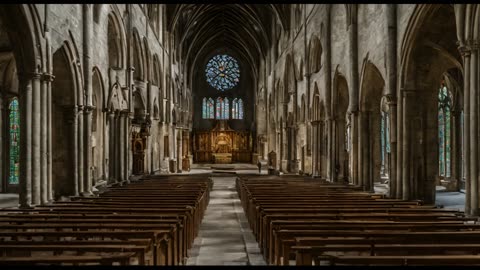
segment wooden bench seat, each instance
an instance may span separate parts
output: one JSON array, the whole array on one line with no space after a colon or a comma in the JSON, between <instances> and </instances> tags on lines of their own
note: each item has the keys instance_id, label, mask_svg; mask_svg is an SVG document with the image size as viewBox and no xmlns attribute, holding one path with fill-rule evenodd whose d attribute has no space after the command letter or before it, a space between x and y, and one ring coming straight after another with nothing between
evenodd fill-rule
<instances>
[{"instance_id":1,"label":"wooden bench seat","mask_svg":"<svg viewBox=\"0 0 480 270\"><path fill-rule=\"evenodd\" d=\"M27 264L50 263L39 254L52 253L51 263L56 263L59 257L66 258L71 257L75 264L99 263L101 258L113 258L109 255L124 254L130 250L138 264L144 264L151 261L154 265L174 265L183 264L193 243L194 238L198 233L199 227L210 198L209 193L213 185L211 179L196 176L194 181L173 177L156 180L136 181L129 184L115 184L106 191L97 196L87 197L75 196L68 201L56 202L49 205L38 206L32 209L0 209L0 225L3 229L0 233L0 250L4 251L3 255L12 254L19 260ZM67 255L63 252L78 254L83 256ZM24 253L32 257L23 257ZM122 261L123 265L130 261ZM139 239L143 240L144 244L140 243Z\"/></svg>"},{"instance_id":2,"label":"wooden bench seat","mask_svg":"<svg viewBox=\"0 0 480 270\"><path fill-rule=\"evenodd\" d=\"M410 201L385 198L384 194L376 194L363 191L362 187L345 184L338 184L292 176L250 176L237 178L236 187L248 220L264 256L270 264L281 265L288 265L292 255L298 254L296 261L302 265L312 265L312 261L326 259L322 262L345 265L352 264L368 264L369 258L382 257L387 261L387 255L393 256L391 260L396 260L400 257L407 260L409 265L435 264L435 256L445 255L447 264L454 261L454 256L469 256L469 264L475 264L480 250L480 225L475 223L477 218L468 217L457 209L441 209L431 205L424 205L422 200ZM410 261L406 256L420 255L432 256L422 261ZM343 260L347 255L352 257L352 261ZM382 260L372 259L373 266ZM398 265L398 261L393 261L392 265ZM330 258L340 258L336 261Z\"/></svg>"},{"instance_id":3,"label":"wooden bench seat","mask_svg":"<svg viewBox=\"0 0 480 270\"><path fill-rule=\"evenodd\" d=\"M128 265L131 258L136 254L132 252L123 253L112 255L89 255L69 256L65 255L61 256L50 256L32 257L28 256L22 257L0 257L0 265L14 265L18 266L23 265L67 265L83 265L87 264L108 265L114 265L116 262L120 265Z\"/></svg>"},{"instance_id":4,"label":"wooden bench seat","mask_svg":"<svg viewBox=\"0 0 480 270\"><path fill-rule=\"evenodd\" d=\"M442 244L439 243L435 244L330 244L319 246L292 246L292 251L296 253L296 265L312 265L312 260L322 255L341 256L346 256L344 255L334 255L339 252L360 253L364 255L373 256L384 256L390 254L395 256L426 255L452 255L450 254L459 255L463 254L464 255L476 255L480 253L480 244L460 244L456 243L450 244Z\"/></svg>"},{"instance_id":5,"label":"wooden bench seat","mask_svg":"<svg viewBox=\"0 0 480 270\"><path fill-rule=\"evenodd\" d=\"M436 265L441 266L452 265L457 266L461 265L476 266L480 266L480 255L429 255L427 256L319 256L317 259L320 263L324 261L331 265L348 265L350 266L355 265L400 266L413 266Z\"/></svg>"}]
</instances>

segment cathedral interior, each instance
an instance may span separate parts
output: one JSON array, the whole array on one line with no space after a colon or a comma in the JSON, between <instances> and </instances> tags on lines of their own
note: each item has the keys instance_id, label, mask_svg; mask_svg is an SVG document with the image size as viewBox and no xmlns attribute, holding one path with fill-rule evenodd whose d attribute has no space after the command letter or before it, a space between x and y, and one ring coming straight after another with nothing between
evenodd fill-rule
<instances>
[{"instance_id":1,"label":"cathedral interior","mask_svg":"<svg viewBox=\"0 0 480 270\"><path fill-rule=\"evenodd\" d=\"M299 4L0 4L0 264L129 265L480 265L480 4Z\"/></svg>"}]
</instances>

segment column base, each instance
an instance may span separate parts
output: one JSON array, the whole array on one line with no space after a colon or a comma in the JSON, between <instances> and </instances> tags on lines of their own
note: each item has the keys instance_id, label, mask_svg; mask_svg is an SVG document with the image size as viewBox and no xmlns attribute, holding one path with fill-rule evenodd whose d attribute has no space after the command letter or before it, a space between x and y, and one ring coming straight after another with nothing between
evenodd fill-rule
<instances>
[{"instance_id":1,"label":"column base","mask_svg":"<svg viewBox=\"0 0 480 270\"><path fill-rule=\"evenodd\" d=\"M24 210L33 209L35 208L33 205L27 204L24 205L20 204L18 208L21 209L26 209Z\"/></svg>"},{"instance_id":2,"label":"column base","mask_svg":"<svg viewBox=\"0 0 480 270\"><path fill-rule=\"evenodd\" d=\"M90 191L85 191L87 192L82 192L80 196L85 197L91 197L95 195Z\"/></svg>"}]
</instances>

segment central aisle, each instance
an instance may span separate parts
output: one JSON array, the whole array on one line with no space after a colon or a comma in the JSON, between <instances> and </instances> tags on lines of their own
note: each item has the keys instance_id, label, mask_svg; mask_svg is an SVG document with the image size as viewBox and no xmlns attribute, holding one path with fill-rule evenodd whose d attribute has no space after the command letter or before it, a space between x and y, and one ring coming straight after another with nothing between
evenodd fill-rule
<instances>
[{"instance_id":1,"label":"central aisle","mask_svg":"<svg viewBox=\"0 0 480 270\"><path fill-rule=\"evenodd\" d=\"M200 228L199 235L195 240L194 245L190 252L190 257L188 258L187 265L266 265L254 236L249 226L238 196L235 187L235 181L236 177L212 177L214 185L210 195L210 201Z\"/></svg>"}]
</instances>

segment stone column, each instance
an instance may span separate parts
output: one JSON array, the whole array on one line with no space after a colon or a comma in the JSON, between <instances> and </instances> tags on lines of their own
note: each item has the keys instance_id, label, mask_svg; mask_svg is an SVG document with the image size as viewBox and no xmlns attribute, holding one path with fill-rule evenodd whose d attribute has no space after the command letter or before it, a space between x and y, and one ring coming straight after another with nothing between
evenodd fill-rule
<instances>
[{"instance_id":1,"label":"stone column","mask_svg":"<svg viewBox=\"0 0 480 270\"><path fill-rule=\"evenodd\" d=\"M91 170L92 166L91 162L92 150L91 142L92 132L92 109L93 111L92 102L93 91L92 84L92 75L91 52L92 52L91 35L93 31L93 9L91 4L83 4L83 56L84 92L86 99L85 98L84 119L84 130L83 141L84 147L82 148L83 162L83 195L90 195L92 188L92 174Z\"/></svg>"},{"instance_id":2,"label":"stone column","mask_svg":"<svg viewBox=\"0 0 480 270\"><path fill-rule=\"evenodd\" d=\"M317 131L318 123L317 121L313 121L311 122L312 126L311 131L312 129L311 135L312 145L311 143L312 153L312 178L318 176L317 171L318 166L317 163L318 162L317 155Z\"/></svg>"},{"instance_id":3,"label":"stone column","mask_svg":"<svg viewBox=\"0 0 480 270\"><path fill-rule=\"evenodd\" d=\"M461 174L461 170L458 174L458 169L459 165L458 161L462 161L459 158L459 154L461 154L458 150L460 144L458 139L458 135L461 129L459 123L460 119L460 115L455 107L451 112L451 160L450 158L451 168L450 179L447 180L450 182L454 182L455 190L458 190L459 185L459 181Z\"/></svg>"},{"instance_id":4,"label":"stone column","mask_svg":"<svg viewBox=\"0 0 480 270\"><path fill-rule=\"evenodd\" d=\"M32 205L32 157L31 153L32 149L32 131L31 127L32 123L32 78L26 74L19 74L19 81L22 85L21 86L19 105L21 113L20 116L20 169L19 188L19 199L20 207L27 208Z\"/></svg>"},{"instance_id":5,"label":"stone column","mask_svg":"<svg viewBox=\"0 0 480 270\"><path fill-rule=\"evenodd\" d=\"M318 142L317 146L318 159L318 169L319 177L322 178L323 178L323 172L324 168L323 164L324 144L323 140L324 128L324 124L323 120L320 120L318 125L317 140Z\"/></svg>"},{"instance_id":6,"label":"stone column","mask_svg":"<svg viewBox=\"0 0 480 270\"><path fill-rule=\"evenodd\" d=\"M364 116L363 112L359 112L357 118L358 132L356 136L358 137L357 152L357 157L358 181L358 185L364 186L365 176L364 172L365 168L363 165L364 161L364 149L362 149L366 146L364 144L365 138L364 140L365 132L364 134L365 127Z\"/></svg>"},{"instance_id":7,"label":"stone column","mask_svg":"<svg viewBox=\"0 0 480 270\"><path fill-rule=\"evenodd\" d=\"M85 121L84 122L85 126L84 131L84 143L83 154L84 158L83 185L83 195L87 196L92 194L92 172L91 170L92 166L91 162L92 148L92 116L93 106L85 106L83 116Z\"/></svg>"},{"instance_id":8,"label":"stone column","mask_svg":"<svg viewBox=\"0 0 480 270\"><path fill-rule=\"evenodd\" d=\"M412 190L412 184L411 186L412 176L410 170L411 159L412 157L410 153L410 147L412 143L411 126L411 116L410 118L411 111L411 107L412 100L415 94L415 91L409 90L402 90L403 108L403 115L402 119L403 121L402 126L403 130L402 147L402 171L402 199L407 200L411 200Z\"/></svg>"},{"instance_id":9,"label":"stone column","mask_svg":"<svg viewBox=\"0 0 480 270\"><path fill-rule=\"evenodd\" d=\"M397 194L399 178L397 176L397 119L397 108L396 104L397 96L397 9L397 5L393 4L386 4L386 8L387 36L387 48L386 52L387 74L388 87L386 97L389 107L390 127L389 131L391 156L389 167L389 197L395 198L399 198L398 194Z\"/></svg>"},{"instance_id":10,"label":"stone column","mask_svg":"<svg viewBox=\"0 0 480 270\"><path fill-rule=\"evenodd\" d=\"M372 131L372 111L365 111L365 130L366 136L364 136L365 143L364 146L365 155L364 164L366 171L365 170L366 177L364 180L364 189L367 191L374 192L374 180L373 169L374 165L373 146L373 142L375 139L375 135Z\"/></svg>"},{"instance_id":11,"label":"stone column","mask_svg":"<svg viewBox=\"0 0 480 270\"><path fill-rule=\"evenodd\" d=\"M124 169L126 165L124 156L125 156L126 145L124 133L125 133L125 120L124 122L125 113L121 111L118 115L117 121L118 125L118 137L119 139L117 145L118 151L118 155L116 155L116 160L118 160L118 165L117 169L118 173L117 172L118 178L117 176L118 181L122 182L125 180L124 176Z\"/></svg>"},{"instance_id":12,"label":"stone column","mask_svg":"<svg viewBox=\"0 0 480 270\"><path fill-rule=\"evenodd\" d=\"M114 130L113 128L114 137L113 154L114 154L112 162L113 162L114 166L113 165L114 170L114 174L115 182L119 182L120 178L119 171L120 173L120 167L119 169L121 159L119 148L121 136L120 129L120 124L119 115L120 115L119 111L116 111L114 117Z\"/></svg>"},{"instance_id":13,"label":"stone column","mask_svg":"<svg viewBox=\"0 0 480 270\"><path fill-rule=\"evenodd\" d=\"M335 165L333 154L333 134L332 121L329 115L325 121L325 133L327 142L326 149L326 178L331 181L333 181L334 169L334 163Z\"/></svg>"},{"instance_id":14,"label":"stone column","mask_svg":"<svg viewBox=\"0 0 480 270\"><path fill-rule=\"evenodd\" d=\"M397 95L397 101L400 103L397 103L397 127L396 125L397 130L396 135L397 133L397 160L396 164L397 168L396 175L396 191L395 198L399 199L403 197L403 167L402 169L403 163L403 123L403 99L402 95L403 91L400 91Z\"/></svg>"},{"instance_id":15,"label":"stone column","mask_svg":"<svg viewBox=\"0 0 480 270\"><path fill-rule=\"evenodd\" d=\"M471 198L470 194L472 191L470 183L471 183L470 172L470 150L471 152L470 143L470 75L471 77L470 68L470 50L465 47L461 47L460 50L463 56L464 64L464 92L463 90L464 98L464 132L463 137L464 141L463 150L464 157L465 175L466 182L465 183L466 196L465 199L465 213L470 214L471 212Z\"/></svg>"},{"instance_id":16,"label":"stone column","mask_svg":"<svg viewBox=\"0 0 480 270\"><path fill-rule=\"evenodd\" d=\"M126 179L127 183L130 183L129 176L131 173L133 161L132 162L133 156L131 147L130 130L130 121L133 114L127 112L125 114L124 121L124 125L125 129L123 135L125 138L126 145L125 143L126 152L124 156L125 164L124 162L125 165L123 173L124 175L124 179Z\"/></svg>"},{"instance_id":17,"label":"stone column","mask_svg":"<svg viewBox=\"0 0 480 270\"><path fill-rule=\"evenodd\" d=\"M67 107L65 113L67 120L67 124L71 125L72 147L71 157L73 160L73 170L74 184L73 195L78 197L80 190L79 182L80 182L78 171L79 173L78 166L79 149L78 146L78 106Z\"/></svg>"},{"instance_id":18,"label":"stone column","mask_svg":"<svg viewBox=\"0 0 480 270\"><path fill-rule=\"evenodd\" d=\"M77 162L78 184L78 189L79 195L83 193L84 189L84 162L84 155L83 150L84 152L84 127L83 123L84 118L82 113L84 108L83 106L78 106L77 129L77 154L77 158L78 164Z\"/></svg>"},{"instance_id":19,"label":"stone column","mask_svg":"<svg viewBox=\"0 0 480 270\"><path fill-rule=\"evenodd\" d=\"M389 197L393 198L397 198L397 186L398 188L397 179L397 173L396 175L397 167L397 127L397 107L396 102L388 102L389 109L390 125L389 133L390 139L390 145L391 157L389 167Z\"/></svg>"},{"instance_id":20,"label":"stone column","mask_svg":"<svg viewBox=\"0 0 480 270\"><path fill-rule=\"evenodd\" d=\"M41 114L41 81L40 83L41 74L38 73L33 76L32 81L32 127L31 125L32 133L32 146L31 150L32 160L32 204L37 205L41 204L41 184L40 151L40 142L41 132L40 128Z\"/></svg>"},{"instance_id":21,"label":"stone column","mask_svg":"<svg viewBox=\"0 0 480 270\"><path fill-rule=\"evenodd\" d=\"M479 164L478 145L478 135L480 130L478 124L478 91L479 93L478 84L478 80L479 76L477 66L478 68L478 44L471 44L470 65L470 95L469 93L470 99L470 113L469 117L470 121L469 125L470 129L470 162L470 201L471 205L470 214L477 217L479 213L479 186L478 179L479 175L478 168Z\"/></svg>"},{"instance_id":22,"label":"stone column","mask_svg":"<svg viewBox=\"0 0 480 270\"><path fill-rule=\"evenodd\" d=\"M46 148L47 154L47 196L48 202L53 200L53 188L52 157L52 87L53 75L47 82L47 103L46 107L47 113L47 135L46 133L47 140L47 144Z\"/></svg>"},{"instance_id":23,"label":"stone column","mask_svg":"<svg viewBox=\"0 0 480 270\"><path fill-rule=\"evenodd\" d=\"M41 120L40 124L41 132L40 130L41 143L40 148L41 176L40 183L41 188L40 191L41 195L40 198L41 204L46 204L49 200L48 192L51 187L48 177L48 157L49 155L47 146L48 144L47 139L48 141L47 135L48 125L47 121L48 115L48 91L49 83L51 76L50 74L43 74L41 89L41 99L40 103L41 111Z\"/></svg>"},{"instance_id":24,"label":"stone column","mask_svg":"<svg viewBox=\"0 0 480 270\"><path fill-rule=\"evenodd\" d=\"M115 183L115 171L114 173L115 163L114 164L115 157L114 148L115 144L114 140L115 136L115 113L113 110L108 112L108 116L109 134L109 138L108 142L109 146L108 145L109 151L109 182L113 183L114 181Z\"/></svg>"},{"instance_id":25,"label":"stone column","mask_svg":"<svg viewBox=\"0 0 480 270\"><path fill-rule=\"evenodd\" d=\"M359 122L358 111L354 111L349 113L351 127L350 125L350 133L351 143L350 154L349 158L351 161L352 166L352 170L351 175L353 185L361 185L360 180L359 157Z\"/></svg>"},{"instance_id":26,"label":"stone column","mask_svg":"<svg viewBox=\"0 0 480 270\"><path fill-rule=\"evenodd\" d=\"M182 129L178 129L178 137L177 141L178 145L177 154L177 172L181 173L182 171L182 170L183 154L182 156L183 148L182 140L183 138L183 131ZM150 148L152 149L153 152L152 144L150 144ZM151 137L152 136L148 137L151 138Z\"/></svg>"}]
</instances>

